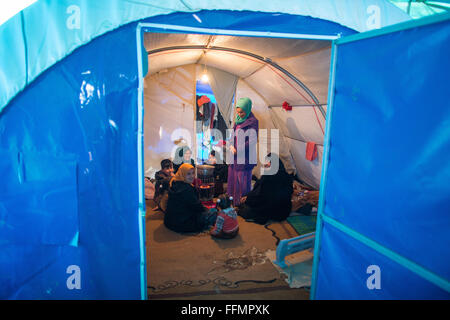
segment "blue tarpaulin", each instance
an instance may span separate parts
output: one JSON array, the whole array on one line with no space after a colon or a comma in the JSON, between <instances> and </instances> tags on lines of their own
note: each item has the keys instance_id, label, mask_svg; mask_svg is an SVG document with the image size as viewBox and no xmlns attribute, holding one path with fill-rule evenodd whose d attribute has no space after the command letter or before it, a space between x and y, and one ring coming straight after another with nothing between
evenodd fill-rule
<instances>
[{"instance_id":1,"label":"blue tarpaulin","mask_svg":"<svg viewBox=\"0 0 450 320\"><path fill-rule=\"evenodd\" d=\"M289 2L293 5L284 9L275 1L261 8L258 1L225 2L209 6L206 1L168 1L165 7L131 1L99 1L90 9L87 1L50 1L40 0L0 26L0 82L1 86L0 119L0 290L0 299L146 299L146 290L143 218L142 155L138 152L142 142L141 76L146 75L145 55L137 41L138 21L192 27L200 26L191 14L195 12L205 28L300 34L345 36L407 20L401 11L382 0L362 1L354 8L345 1L337 8L332 1ZM322 190L322 213L422 266L448 283L449 276L449 238L446 234L449 224L449 116L448 101L443 99L448 78L449 27L448 21L372 39L338 45L332 121L329 125L329 165L324 173L328 185ZM322 238L315 254L318 258L314 298L448 298L448 291L382 255L322 220ZM370 291L365 287L367 275L365 267L369 264L379 264L382 274L382 291ZM369 8L381 14L380 24L370 25L366 17ZM417 289L407 292L407 286Z\"/></svg>"},{"instance_id":2,"label":"blue tarpaulin","mask_svg":"<svg viewBox=\"0 0 450 320\"><path fill-rule=\"evenodd\" d=\"M445 19L431 24L405 28L384 34L349 41L344 38L337 41L331 121L329 127L328 165L325 169L325 185L320 213L323 217L323 228L317 260L317 277L315 299L398 299L449 299L450 259L450 185L450 106L445 87L449 81L450 62L447 58L450 48L450 22ZM380 267L380 288L368 289L366 281L372 274L366 270L371 264Z\"/></svg>"},{"instance_id":3,"label":"blue tarpaulin","mask_svg":"<svg viewBox=\"0 0 450 320\"><path fill-rule=\"evenodd\" d=\"M48 70L9 104L0 117L0 140L1 150L0 165L3 181L0 185L0 244L0 297L4 299L113 299L140 298L140 259L138 230L137 137L137 91L138 84L136 51L135 40L135 26L130 25L98 39L74 52L61 63ZM71 274L66 272L70 265L79 266L81 275L81 290L69 290L66 283Z\"/></svg>"}]
</instances>

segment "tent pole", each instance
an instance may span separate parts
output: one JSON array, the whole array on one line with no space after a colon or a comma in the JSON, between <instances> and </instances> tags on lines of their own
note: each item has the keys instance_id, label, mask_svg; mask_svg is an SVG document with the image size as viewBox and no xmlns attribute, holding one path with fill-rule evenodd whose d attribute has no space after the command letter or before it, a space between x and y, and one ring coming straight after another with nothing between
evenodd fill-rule
<instances>
[{"instance_id":1,"label":"tent pole","mask_svg":"<svg viewBox=\"0 0 450 320\"><path fill-rule=\"evenodd\" d=\"M250 52L242 50L232 48L212 46L202 45L188 45L184 46L174 46L161 48L147 51L149 56L156 53L174 50L213 50L229 52L245 55L259 60L275 68L283 73L287 76L302 88L310 97L314 101L314 106L318 107L324 118L326 118L326 113L321 104L315 96L306 85L288 71L280 66L269 58L260 56Z\"/></svg>"},{"instance_id":2,"label":"tent pole","mask_svg":"<svg viewBox=\"0 0 450 320\"><path fill-rule=\"evenodd\" d=\"M197 114L197 107L198 109L197 102L197 97L196 99L197 93L197 64L195 64L193 68L194 69L193 86L193 99L192 103L193 109L193 122L194 120L193 127L193 144L192 146L194 149L193 153L195 158L195 162L198 164L198 156L197 135L197 122L196 118Z\"/></svg>"},{"instance_id":3,"label":"tent pole","mask_svg":"<svg viewBox=\"0 0 450 320\"><path fill-rule=\"evenodd\" d=\"M143 116L144 112L143 97L144 96L143 81L144 76L143 71L143 52L142 48L143 44L142 37L142 25L138 23L136 30L136 36L138 68L138 94L137 98L138 100L137 109L138 123L137 142L138 182L139 203L138 208L138 224L139 236L140 258L139 270L140 272L140 288L141 300L147 300L147 277L145 245L145 218L146 212L144 194L144 186L143 179L144 181L143 145Z\"/></svg>"},{"instance_id":4,"label":"tent pole","mask_svg":"<svg viewBox=\"0 0 450 320\"><path fill-rule=\"evenodd\" d=\"M156 82L156 83L171 93L182 101L187 104L190 104L191 102L189 100L185 99L178 94L172 90L171 91L170 87L161 82L157 79L153 77L149 78L153 80Z\"/></svg>"},{"instance_id":5,"label":"tent pole","mask_svg":"<svg viewBox=\"0 0 450 320\"><path fill-rule=\"evenodd\" d=\"M331 225L342 232L367 246L409 270L422 278L423 278L444 290L450 293L450 282L446 279L432 271L425 268L411 260L369 238L361 234L336 220L322 213L322 218L326 223Z\"/></svg>"},{"instance_id":6,"label":"tent pole","mask_svg":"<svg viewBox=\"0 0 450 320\"><path fill-rule=\"evenodd\" d=\"M242 81L244 83L262 99L266 104L267 105L269 105L269 103L263 95L256 89L248 83L245 79L241 78L240 77L240 81ZM237 86L236 87L237 89Z\"/></svg>"},{"instance_id":7,"label":"tent pole","mask_svg":"<svg viewBox=\"0 0 450 320\"><path fill-rule=\"evenodd\" d=\"M322 106L326 106L328 104L326 103L323 103L319 104L307 104L295 105L291 105L291 107L305 107L320 106L318 105ZM270 105L267 107L271 108L275 108L273 107L279 108L277 107L282 107L282 105Z\"/></svg>"},{"instance_id":8,"label":"tent pole","mask_svg":"<svg viewBox=\"0 0 450 320\"><path fill-rule=\"evenodd\" d=\"M335 85L335 79L337 55L338 46L335 40L332 43L331 53L330 70L328 93L328 117L326 118L326 122L322 163L322 168L320 186L316 230L316 236L314 248L314 253L312 275L311 283L310 300L316 300L316 293L318 273L320 258L320 252L323 223L323 219L325 200L325 193L327 178L327 174L329 159L331 131L331 123L334 99Z\"/></svg>"}]
</instances>

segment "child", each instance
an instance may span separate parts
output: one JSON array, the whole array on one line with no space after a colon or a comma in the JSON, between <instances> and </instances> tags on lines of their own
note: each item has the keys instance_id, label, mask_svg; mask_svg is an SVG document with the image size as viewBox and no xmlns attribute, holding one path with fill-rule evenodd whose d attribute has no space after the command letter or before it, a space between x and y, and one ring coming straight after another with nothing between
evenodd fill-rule
<instances>
[{"instance_id":1,"label":"child","mask_svg":"<svg viewBox=\"0 0 450 320\"><path fill-rule=\"evenodd\" d=\"M237 235L239 228L238 226L237 215L232 205L233 198L223 193L217 200L217 205L219 210L217 214L216 222L214 227L211 231L210 234L215 237L229 239L233 238Z\"/></svg>"},{"instance_id":2,"label":"child","mask_svg":"<svg viewBox=\"0 0 450 320\"><path fill-rule=\"evenodd\" d=\"M173 170L173 162L169 159L165 159L161 161L161 170L155 173L155 177L156 181L155 182L155 191L154 200L158 207L164 212L166 211L167 203L167 199L168 195L167 194L169 187L169 183L174 175Z\"/></svg>"}]
</instances>

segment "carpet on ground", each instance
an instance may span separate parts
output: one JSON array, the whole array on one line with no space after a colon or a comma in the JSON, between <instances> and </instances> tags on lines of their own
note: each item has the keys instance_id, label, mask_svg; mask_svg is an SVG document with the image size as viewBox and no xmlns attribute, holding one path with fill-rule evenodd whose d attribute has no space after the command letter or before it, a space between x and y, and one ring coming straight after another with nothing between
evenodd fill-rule
<instances>
[{"instance_id":1,"label":"carpet on ground","mask_svg":"<svg viewBox=\"0 0 450 320\"><path fill-rule=\"evenodd\" d=\"M317 216L313 215L306 216L302 215L293 215L291 216L290 216L286 219L289 224L296 230L299 235L303 235L308 233L315 232L316 228L316 226Z\"/></svg>"}]
</instances>

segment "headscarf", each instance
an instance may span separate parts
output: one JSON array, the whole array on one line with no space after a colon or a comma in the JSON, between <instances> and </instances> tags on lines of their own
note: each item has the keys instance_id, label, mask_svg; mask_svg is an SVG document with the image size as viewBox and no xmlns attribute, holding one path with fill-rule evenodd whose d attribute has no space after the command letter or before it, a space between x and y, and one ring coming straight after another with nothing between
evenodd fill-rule
<instances>
[{"instance_id":1,"label":"headscarf","mask_svg":"<svg viewBox=\"0 0 450 320\"><path fill-rule=\"evenodd\" d=\"M191 149L187 146L183 146L176 149L173 163L177 165L179 165L183 163L187 163L185 159L184 158L184 153L188 151L189 151L192 153ZM188 161L190 162L189 159Z\"/></svg>"},{"instance_id":2,"label":"headscarf","mask_svg":"<svg viewBox=\"0 0 450 320\"><path fill-rule=\"evenodd\" d=\"M190 172L188 171L195 168L190 164L186 163L184 163L178 168L177 172L174 177L170 180L170 186L172 186L172 183L175 181L181 181L185 182L187 173Z\"/></svg>"},{"instance_id":3,"label":"headscarf","mask_svg":"<svg viewBox=\"0 0 450 320\"><path fill-rule=\"evenodd\" d=\"M286 170L284 165L281 159L278 154L272 153L268 153L266 157L266 160L270 160L271 161L275 159L278 159L278 168L277 172L273 175L269 175L269 177L284 175L289 175Z\"/></svg>"},{"instance_id":4,"label":"headscarf","mask_svg":"<svg viewBox=\"0 0 450 320\"><path fill-rule=\"evenodd\" d=\"M239 114L236 114L235 123L238 124L239 124L245 121L249 116L251 112L252 105L252 101L248 98L240 98L236 105L236 108L241 108L246 114L247 115L243 118L240 117Z\"/></svg>"}]
</instances>

